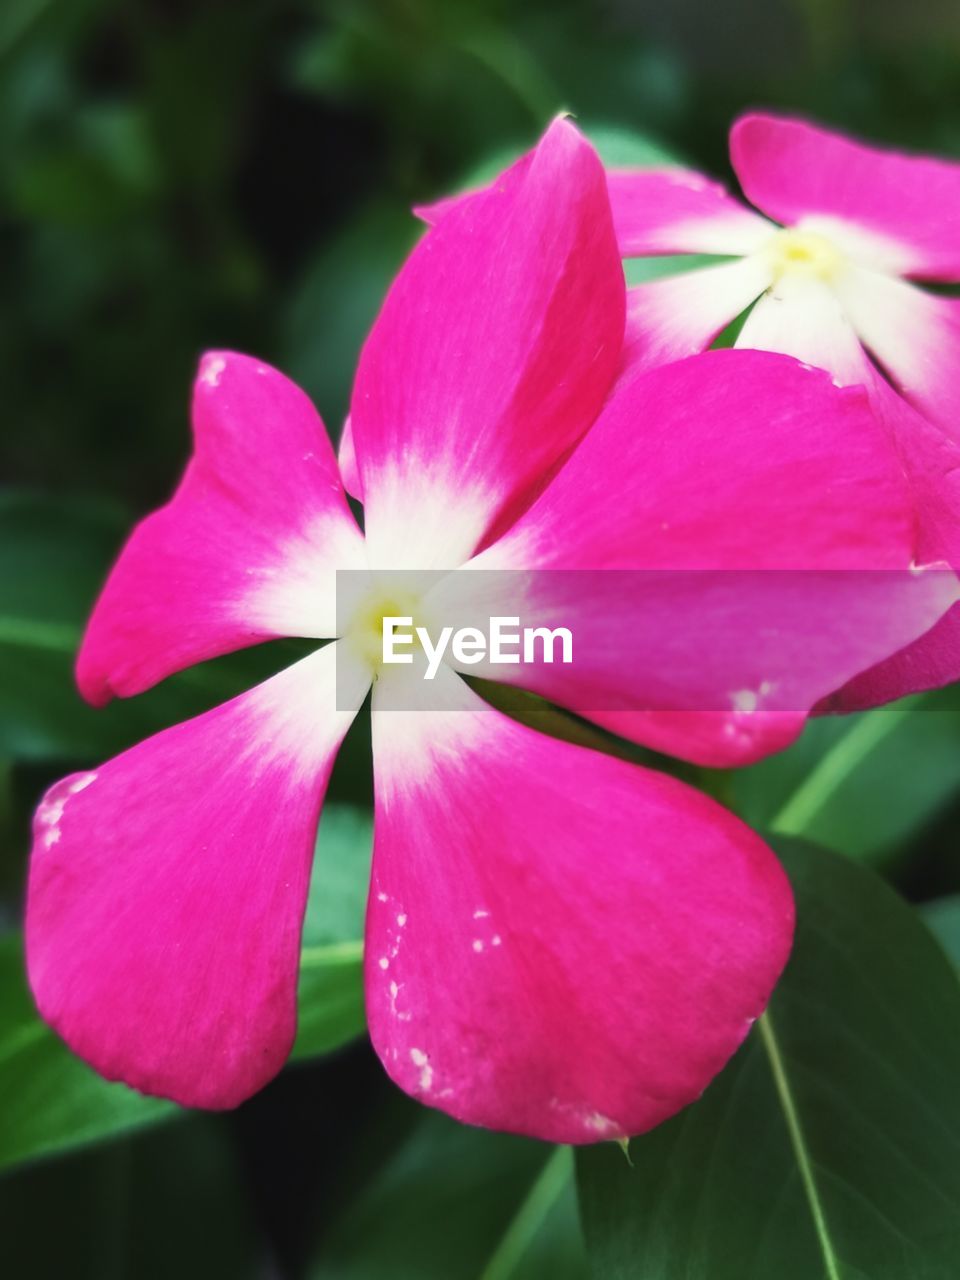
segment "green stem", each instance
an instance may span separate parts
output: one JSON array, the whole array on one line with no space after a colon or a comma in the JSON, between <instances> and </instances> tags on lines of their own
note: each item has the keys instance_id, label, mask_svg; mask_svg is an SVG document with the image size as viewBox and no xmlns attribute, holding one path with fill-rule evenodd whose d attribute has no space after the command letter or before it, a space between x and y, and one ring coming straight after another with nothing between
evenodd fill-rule
<instances>
[{"instance_id":1,"label":"green stem","mask_svg":"<svg viewBox=\"0 0 960 1280\"><path fill-rule=\"evenodd\" d=\"M773 832L787 835L799 835L808 830L816 816L823 810L829 800L866 757L899 725L914 708L912 701L904 700L878 709L865 715L823 755L816 766L776 814L771 824Z\"/></svg>"},{"instance_id":2,"label":"green stem","mask_svg":"<svg viewBox=\"0 0 960 1280\"><path fill-rule=\"evenodd\" d=\"M21 646L68 653L74 652L79 643L81 633L79 629L67 624L49 623L36 620L27 620L10 617L0 617L0 643L7 643Z\"/></svg>"},{"instance_id":3,"label":"green stem","mask_svg":"<svg viewBox=\"0 0 960 1280\"><path fill-rule=\"evenodd\" d=\"M826 1280L842 1280L839 1264L831 1243L824 1210L815 1181L812 1160L803 1134L797 1109L768 1008L758 1021L759 1033L770 1064L775 1086L784 1114L788 1131L824 1260Z\"/></svg>"},{"instance_id":4,"label":"green stem","mask_svg":"<svg viewBox=\"0 0 960 1280\"><path fill-rule=\"evenodd\" d=\"M512 1274L572 1176L572 1155L569 1147L558 1147L549 1157L508 1227L500 1243L481 1272L479 1280L507 1280Z\"/></svg>"}]
</instances>

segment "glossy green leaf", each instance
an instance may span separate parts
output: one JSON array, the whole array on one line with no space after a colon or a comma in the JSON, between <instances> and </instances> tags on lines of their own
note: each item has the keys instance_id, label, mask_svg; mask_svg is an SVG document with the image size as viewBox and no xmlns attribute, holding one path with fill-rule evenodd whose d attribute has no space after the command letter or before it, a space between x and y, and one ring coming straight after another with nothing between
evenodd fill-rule
<instances>
[{"instance_id":1,"label":"glossy green leaf","mask_svg":"<svg viewBox=\"0 0 960 1280\"><path fill-rule=\"evenodd\" d=\"M594 145L606 168L645 168L682 166L686 163L676 152L658 140L618 124L594 124L587 120L574 120Z\"/></svg>"},{"instance_id":2,"label":"glossy green leaf","mask_svg":"<svg viewBox=\"0 0 960 1280\"><path fill-rule=\"evenodd\" d=\"M263 1246L249 1198L249 1185L237 1163L229 1119L195 1115L185 1122L161 1131L132 1135L110 1146L72 1154L63 1160L5 1173L0 1192L0 1238L3 1242L3 1273L15 1280L172 1280L215 1280L263 1280Z\"/></svg>"},{"instance_id":3,"label":"glossy green leaf","mask_svg":"<svg viewBox=\"0 0 960 1280\"><path fill-rule=\"evenodd\" d=\"M817 718L809 722L801 738L785 752L737 774L735 786L738 810L750 824L785 835L801 837L855 857L877 861L896 853L960 793L960 687L956 686L852 716Z\"/></svg>"},{"instance_id":4,"label":"glossy green leaf","mask_svg":"<svg viewBox=\"0 0 960 1280\"><path fill-rule=\"evenodd\" d=\"M788 841L782 849L798 902L798 932L794 954L765 1016L734 1060L699 1101L671 1121L631 1143L632 1169L614 1146L584 1150L578 1157L581 1207L594 1274L606 1280L678 1280L682 1277L743 1280L953 1280L960 1248L960 984L950 964L915 912L871 872L848 859Z\"/></svg>"},{"instance_id":5,"label":"glossy green leaf","mask_svg":"<svg viewBox=\"0 0 960 1280\"><path fill-rule=\"evenodd\" d=\"M293 1055L298 1058L326 1053L365 1031L362 972L363 928L369 879L372 842L372 819L365 811L328 803L322 813L304 930L299 989L299 1027Z\"/></svg>"},{"instance_id":6,"label":"glossy green leaf","mask_svg":"<svg viewBox=\"0 0 960 1280\"><path fill-rule=\"evenodd\" d=\"M306 263L286 312L281 335L284 370L312 396L331 434L338 436L347 411L354 372L362 344L378 312L391 281L409 249L423 231L422 224L401 204L376 202L357 212L337 235L326 242L313 259Z\"/></svg>"},{"instance_id":7,"label":"glossy green leaf","mask_svg":"<svg viewBox=\"0 0 960 1280\"><path fill-rule=\"evenodd\" d=\"M583 1280L585 1265L572 1183L572 1160L570 1150L462 1126L440 1113L420 1110L399 1142L365 1174L322 1239L308 1280L461 1280Z\"/></svg>"},{"instance_id":8,"label":"glossy green leaf","mask_svg":"<svg viewBox=\"0 0 960 1280\"><path fill-rule=\"evenodd\" d=\"M922 909L923 918L955 965L960 969L960 893L925 903Z\"/></svg>"},{"instance_id":9,"label":"glossy green leaf","mask_svg":"<svg viewBox=\"0 0 960 1280\"><path fill-rule=\"evenodd\" d=\"M172 1116L179 1112L172 1104L143 1097L120 1084L108 1084L72 1053L38 1017L26 987L23 968L21 935L14 933L0 939L0 1096L17 1101L0 1106L0 1169L41 1155L92 1143Z\"/></svg>"}]
</instances>

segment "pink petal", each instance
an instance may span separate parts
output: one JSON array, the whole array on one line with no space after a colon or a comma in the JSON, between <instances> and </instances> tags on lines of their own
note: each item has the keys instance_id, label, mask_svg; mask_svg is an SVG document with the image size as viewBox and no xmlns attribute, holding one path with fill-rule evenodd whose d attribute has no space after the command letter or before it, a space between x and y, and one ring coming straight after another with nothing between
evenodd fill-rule
<instances>
[{"instance_id":1,"label":"pink petal","mask_svg":"<svg viewBox=\"0 0 960 1280\"><path fill-rule=\"evenodd\" d=\"M759 297L770 283L770 271L761 257L750 257L652 281L628 290L624 359L631 371L654 367L706 350L726 325Z\"/></svg>"},{"instance_id":2,"label":"pink petal","mask_svg":"<svg viewBox=\"0 0 960 1280\"><path fill-rule=\"evenodd\" d=\"M781 276L751 310L737 338L736 347L782 352L830 371L842 384L873 384L876 380L874 368L864 355L863 345L869 348L903 396L960 442L960 382L952 372L960 367L960 300L935 296L912 284L882 273L850 265L831 284L799 273Z\"/></svg>"},{"instance_id":3,"label":"pink petal","mask_svg":"<svg viewBox=\"0 0 960 1280\"><path fill-rule=\"evenodd\" d=\"M852 267L837 283L838 295L854 328L904 396L960 443L960 299L934 296L909 283L880 273Z\"/></svg>"},{"instance_id":4,"label":"pink petal","mask_svg":"<svg viewBox=\"0 0 960 1280\"><path fill-rule=\"evenodd\" d=\"M920 559L943 559L955 567L960 566L960 448L892 391L878 375L873 388L874 404L895 441L909 479L918 516ZM827 701L827 708L834 711L858 711L914 693L942 687L960 679L960 605L955 605L930 631L889 658L858 676Z\"/></svg>"},{"instance_id":5,"label":"pink petal","mask_svg":"<svg viewBox=\"0 0 960 1280\"><path fill-rule=\"evenodd\" d=\"M495 187L505 192L528 168L536 152L531 152L520 156L491 182L487 187L474 187L430 202L414 205L413 214L430 226L435 226L453 210L473 200Z\"/></svg>"},{"instance_id":6,"label":"pink petal","mask_svg":"<svg viewBox=\"0 0 960 1280\"><path fill-rule=\"evenodd\" d=\"M367 919L366 972L368 1019L374 1046L391 1077L411 1095L464 1121L559 1142L587 1143L646 1131L694 1100L730 1057L760 1013L787 958L794 920L790 889L780 866L760 839L714 802L670 778L541 735L495 712L446 670L442 709L390 710L389 681L375 687L374 741L377 799L373 880Z\"/></svg>"},{"instance_id":7,"label":"pink petal","mask_svg":"<svg viewBox=\"0 0 960 1280\"><path fill-rule=\"evenodd\" d=\"M960 448L945 426L939 426L922 415L895 390L868 358L840 301L822 282L784 279L752 309L737 340L737 347L784 353L827 369L841 385L863 385L869 393L871 410L892 443L909 479L914 507L918 515L917 558L921 563L942 560L960 566ZM900 287L917 292L904 283Z\"/></svg>"},{"instance_id":8,"label":"pink petal","mask_svg":"<svg viewBox=\"0 0 960 1280\"><path fill-rule=\"evenodd\" d=\"M607 182L617 239L623 258L690 253L704 253L737 256L754 252L776 229L733 197L719 184L694 171L679 168L607 170ZM430 225L436 225L454 210L481 194L473 190L416 207L414 212ZM498 181L509 181L517 166L512 166Z\"/></svg>"},{"instance_id":9,"label":"pink petal","mask_svg":"<svg viewBox=\"0 0 960 1280\"><path fill-rule=\"evenodd\" d=\"M892 656L855 677L841 689L823 701L818 710L825 712L854 712L868 709L894 701L911 694L944 687L960 679L960 606L955 605L924 635Z\"/></svg>"},{"instance_id":10,"label":"pink petal","mask_svg":"<svg viewBox=\"0 0 960 1280\"><path fill-rule=\"evenodd\" d=\"M136 527L113 569L90 620L78 660L77 675L82 694L95 704L140 692L171 673L203 660L277 636L332 636L335 632L335 570L364 567L362 539L344 498L334 455L321 421L306 396L280 373L249 357L223 352L205 355L195 384L193 402L195 452L174 498Z\"/></svg>"},{"instance_id":11,"label":"pink petal","mask_svg":"<svg viewBox=\"0 0 960 1280\"><path fill-rule=\"evenodd\" d=\"M471 569L631 571L535 574L513 586L510 573L499 575L515 599L507 615L529 613L528 623L570 626L580 648L572 666L475 667L475 673L522 685L649 745L710 765L745 763L787 744L818 700L928 630L959 597L955 574L913 571L917 547L913 500L896 455L860 388L838 389L826 374L781 356L739 351L712 352L646 373L622 386L550 487L503 539L471 562Z\"/></svg>"},{"instance_id":12,"label":"pink petal","mask_svg":"<svg viewBox=\"0 0 960 1280\"><path fill-rule=\"evenodd\" d=\"M839 384L846 386L864 385L872 381L873 376L859 339L834 290L820 280L800 275L785 275L759 300L747 316L735 344L737 348L782 353L829 372Z\"/></svg>"},{"instance_id":13,"label":"pink petal","mask_svg":"<svg viewBox=\"0 0 960 1280\"><path fill-rule=\"evenodd\" d=\"M505 505L534 486L541 476L588 428L609 389L619 360L625 308L623 275L612 228L603 169L594 151L568 122L554 122L526 165L515 166L504 180L453 210L415 249L392 288L362 354L352 402L353 439L366 503L366 528L372 561L382 568L451 567L467 558Z\"/></svg>"},{"instance_id":14,"label":"pink petal","mask_svg":"<svg viewBox=\"0 0 960 1280\"><path fill-rule=\"evenodd\" d=\"M693 171L677 168L660 170L646 169L608 171L608 185L616 233L622 257L638 257L666 254L699 253L743 256L759 248L777 230L771 224L728 194L724 187Z\"/></svg>"},{"instance_id":15,"label":"pink petal","mask_svg":"<svg viewBox=\"0 0 960 1280\"><path fill-rule=\"evenodd\" d=\"M428 202L415 205L412 210L414 215L429 226L436 226L454 209L473 199L483 192L484 188L471 188L471 189L457 193Z\"/></svg>"},{"instance_id":16,"label":"pink petal","mask_svg":"<svg viewBox=\"0 0 960 1280\"><path fill-rule=\"evenodd\" d=\"M876 241L887 243L887 266L901 274L948 280L960 279L960 234L955 211L960 204L960 165L938 159L902 154L869 146L800 120L752 113L736 121L731 132L731 160L747 198L771 217L790 226L811 215L831 217L868 232Z\"/></svg>"},{"instance_id":17,"label":"pink petal","mask_svg":"<svg viewBox=\"0 0 960 1280\"><path fill-rule=\"evenodd\" d=\"M737 346L788 353L830 370L843 384L862 384L868 388L872 410L893 443L909 481L912 500L917 516L917 562L941 561L960 567L960 448L898 395L869 361L835 293L820 282L787 277L753 308L738 338ZM955 605L930 629L913 642L851 680L826 700L825 707L838 711L862 710L912 693L943 686L960 678L960 609Z\"/></svg>"},{"instance_id":18,"label":"pink petal","mask_svg":"<svg viewBox=\"0 0 960 1280\"><path fill-rule=\"evenodd\" d=\"M36 813L27 910L27 953L30 982L41 1013L75 1051L106 1077L190 1106L234 1107L280 1070L294 1039L300 937L319 811L336 750L366 690L342 671L338 695L349 710L335 710L335 646L328 646L245 695L192 721L164 731L91 772L66 778L50 790Z\"/></svg>"},{"instance_id":19,"label":"pink petal","mask_svg":"<svg viewBox=\"0 0 960 1280\"><path fill-rule=\"evenodd\" d=\"M353 439L352 421L348 413L343 426L338 453L338 461L343 487L350 496L362 502L363 498L362 484L358 469Z\"/></svg>"}]
</instances>

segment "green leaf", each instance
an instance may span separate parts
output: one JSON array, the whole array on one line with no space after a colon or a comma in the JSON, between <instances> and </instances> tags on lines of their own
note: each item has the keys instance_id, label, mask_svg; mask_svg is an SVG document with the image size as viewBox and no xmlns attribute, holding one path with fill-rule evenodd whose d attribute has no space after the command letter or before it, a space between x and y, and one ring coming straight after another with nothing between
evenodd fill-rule
<instances>
[{"instance_id":1,"label":"green leaf","mask_svg":"<svg viewBox=\"0 0 960 1280\"><path fill-rule=\"evenodd\" d=\"M960 894L941 898L925 904L922 909L922 914L926 923L956 966L960 969Z\"/></svg>"},{"instance_id":2,"label":"green leaf","mask_svg":"<svg viewBox=\"0 0 960 1280\"><path fill-rule=\"evenodd\" d=\"M528 1280L548 1276L553 1280L582 1280L585 1267L572 1184L572 1160L569 1150L462 1126L440 1113L421 1110L410 1118L403 1138L377 1162L371 1175L369 1153L366 1176L358 1177L355 1195L348 1196L321 1242L309 1280L477 1280ZM414 1104L399 1102L408 1114Z\"/></svg>"},{"instance_id":3,"label":"green leaf","mask_svg":"<svg viewBox=\"0 0 960 1280\"><path fill-rule=\"evenodd\" d=\"M28 992L23 970L23 943L19 932L0 938L0 1095L17 1102L0 1108L0 1169L54 1151L62 1151L97 1141L177 1115L180 1110L167 1102L145 1098L121 1084L108 1084L72 1053L38 1017Z\"/></svg>"},{"instance_id":4,"label":"green leaf","mask_svg":"<svg viewBox=\"0 0 960 1280\"><path fill-rule=\"evenodd\" d=\"M359 941L304 949L302 956L298 989L298 1023L297 1036L292 1053L292 1059L312 1057L328 1053L364 1033L366 1026L362 974L363 943Z\"/></svg>"},{"instance_id":5,"label":"green leaf","mask_svg":"<svg viewBox=\"0 0 960 1280\"><path fill-rule=\"evenodd\" d=\"M955 1278L960 1236L960 989L955 972L914 912L872 872L848 859L788 841L782 849L799 905L795 951L765 1015L738 1055L698 1102L663 1126L631 1143L632 1170L615 1147L585 1149L577 1159L581 1205L592 1267L605 1280L674 1280L681 1275L736 1280L945 1280Z\"/></svg>"},{"instance_id":6,"label":"green leaf","mask_svg":"<svg viewBox=\"0 0 960 1280\"><path fill-rule=\"evenodd\" d=\"M377 314L392 279L412 244L422 234L423 226L403 205L374 202L350 216L342 231L327 240L300 273L300 283L287 308L281 338L283 369L313 397L330 431L337 433L347 412L352 380L361 346Z\"/></svg>"},{"instance_id":7,"label":"green leaf","mask_svg":"<svg viewBox=\"0 0 960 1280\"><path fill-rule=\"evenodd\" d=\"M785 835L798 836L858 858L879 861L900 850L960 792L960 687L955 686L852 716L811 719L800 739L783 753L739 773L736 780L737 809L748 823Z\"/></svg>"},{"instance_id":8,"label":"green leaf","mask_svg":"<svg viewBox=\"0 0 960 1280\"><path fill-rule=\"evenodd\" d=\"M0 13L0 58L14 48L18 41L30 28L52 5L55 0L9 0Z\"/></svg>"},{"instance_id":9,"label":"green leaf","mask_svg":"<svg viewBox=\"0 0 960 1280\"><path fill-rule=\"evenodd\" d=\"M595 124L574 118L574 123L578 124L593 144L606 168L655 168L685 166L686 162L674 151L658 140L616 124Z\"/></svg>"},{"instance_id":10,"label":"green leaf","mask_svg":"<svg viewBox=\"0 0 960 1280\"><path fill-rule=\"evenodd\" d=\"M0 1195L0 1237L3 1241L4 1274L16 1278L67 1277L73 1280L206 1280L223 1276L233 1280L264 1280L263 1248L246 1178L238 1164L230 1122L223 1117L195 1115L177 1126L129 1136L122 1142L5 1174Z\"/></svg>"},{"instance_id":11,"label":"green leaf","mask_svg":"<svg viewBox=\"0 0 960 1280\"><path fill-rule=\"evenodd\" d=\"M363 1033L366 1027L362 979L363 927L369 879L372 842L372 817L363 810L327 803L321 818L304 930L299 989L299 1028L293 1056L299 1058L326 1053Z\"/></svg>"}]
</instances>

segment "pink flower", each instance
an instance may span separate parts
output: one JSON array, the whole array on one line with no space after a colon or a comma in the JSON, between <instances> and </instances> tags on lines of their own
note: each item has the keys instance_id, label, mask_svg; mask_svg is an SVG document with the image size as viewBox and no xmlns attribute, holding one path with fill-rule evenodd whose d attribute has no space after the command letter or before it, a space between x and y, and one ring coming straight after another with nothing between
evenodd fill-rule
<instances>
[{"instance_id":1,"label":"pink flower","mask_svg":"<svg viewBox=\"0 0 960 1280\"><path fill-rule=\"evenodd\" d=\"M274 369L228 352L205 356L194 389L195 452L173 500L135 529L97 603L78 662L80 688L93 703L136 693L186 665L275 636L335 636L334 572L369 572L369 590L338 639L247 694L53 787L38 809L26 916L29 975L41 1013L103 1075L193 1106L230 1107L278 1072L294 1040L300 934L318 814L338 746L372 683L377 832L364 947L370 1036L387 1071L406 1091L468 1122L582 1143L646 1130L698 1096L760 1014L786 959L792 931L792 898L780 866L760 839L709 799L672 779L534 732L489 707L450 666L440 668L432 710L403 710L404 681L371 657L369 638L396 607L384 569L823 569L739 601L726 591L690 593L673 575L655 575L641 602L650 615L640 663L630 634L559 697L576 706L604 676L636 691L630 733L694 759L752 759L798 733L806 710L834 687L931 626L957 595L941 574L905 574L916 553L910 492L863 395L781 356L737 351L698 357L616 386L626 306L622 273L601 163L571 125L561 122L488 193L451 214L418 245L391 290L359 361L352 410L356 468L365 496L365 536L352 518L323 426L306 397ZM893 575L856 572L838 598L834 570L895 571Z\"/></svg>"},{"instance_id":2,"label":"pink flower","mask_svg":"<svg viewBox=\"0 0 960 1280\"><path fill-rule=\"evenodd\" d=\"M920 556L960 563L960 299L933 294L922 282L960 282L960 164L874 149L798 120L752 113L736 121L731 132L731 162L747 198L768 217L753 212L701 175L683 170L610 172L609 185L618 239L623 257L694 253L729 255L730 261L641 284L629 292L626 343L632 361L647 368L704 350L730 321L750 307L735 346L789 354L831 372L842 384L866 384L910 475L921 520ZM830 701L833 707L851 711L960 678L960 610L955 610L921 640L855 680Z\"/></svg>"}]
</instances>

